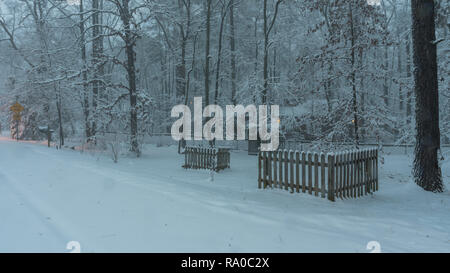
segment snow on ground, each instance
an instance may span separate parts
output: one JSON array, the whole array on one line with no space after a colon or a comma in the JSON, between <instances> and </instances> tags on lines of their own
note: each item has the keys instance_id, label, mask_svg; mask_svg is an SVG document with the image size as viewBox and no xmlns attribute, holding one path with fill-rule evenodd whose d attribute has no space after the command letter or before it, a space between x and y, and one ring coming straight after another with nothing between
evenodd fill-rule
<instances>
[{"instance_id":1,"label":"snow on ground","mask_svg":"<svg viewBox=\"0 0 450 273\"><path fill-rule=\"evenodd\" d=\"M450 192L435 194L423 191L412 182L410 174L411 158L401 153L385 155L385 164L380 167L380 190L371 197L333 202L304 194L291 194L282 190L258 190L256 158L243 152L232 152L231 160L232 168L215 175L211 182L211 172L202 170L184 170L181 166L184 158L176 153L176 147L147 147L141 159L121 158L116 165L106 156L83 154L78 151L50 149L39 143L13 142L4 137L0 141L0 252L68 252L65 245L70 241L79 241L82 252L370 252L366 248L368 241L379 241L382 252L450 252ZM450 161L443 164L443 174L448 190L450 177Z\"/></svg>"}]
</instances>

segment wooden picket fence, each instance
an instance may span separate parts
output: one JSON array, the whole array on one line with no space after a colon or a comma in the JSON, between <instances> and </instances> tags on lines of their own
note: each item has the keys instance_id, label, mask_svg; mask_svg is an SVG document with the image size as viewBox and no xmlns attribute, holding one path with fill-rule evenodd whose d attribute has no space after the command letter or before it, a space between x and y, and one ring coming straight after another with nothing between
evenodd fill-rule
<instances>
[{"instance_id":1,"label":"wooden picket fence","mask_svg":"<svg viewBox=\"0 0 450 273\"><path fill-rule=\"evenodd\" d=\"M335 201L335 198L357 198L378 191L378 149L366 149L362 150L357 150L325 154L283 150L268 152L259 152L258 157L258 188L279 188L299 193L299 192L313 194L316 196L327 197L331 201Z\"/></svg>"},{"instance_id":2,"label":"wooden picket fence","mask_svg":"<svg viewBox=\"0 0 450 273\"><path fill-rule=\"evenodd\" d=\"M182 168L199 169L206 169L213 170L217 172L225 169L230 167L230 149L226 148L213 148L191 147L186 147L184 152L185 156L185 162Z\"/></svg>"}]
</instances>

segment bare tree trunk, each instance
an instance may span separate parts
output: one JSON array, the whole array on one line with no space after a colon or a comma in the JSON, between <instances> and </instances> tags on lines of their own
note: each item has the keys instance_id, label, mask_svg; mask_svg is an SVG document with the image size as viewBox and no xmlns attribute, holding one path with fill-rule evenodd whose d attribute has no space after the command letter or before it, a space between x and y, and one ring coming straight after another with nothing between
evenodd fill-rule
<instances>
[{"instance_id":1,"label":"bare tree trunk","mask_svg":"<svg viewBox=\"0 0 450 273\"><path fill-rule=\"evenodd\" d=\"M386 44L384 47L384 60L383 69L384 75L383 92L384 102L386 107L390 106L389 105L389 98L388 79L388 70L389 66L388 57L389 59L388 52L388 47Z\"/></svg>"},{"instance_id":2,"label":"bare tree trunk","mask_svg":"<svg viewBox=\"0 0 450 273\"><path fill-rule=\"evenodd\" d=\"M103 75L103 65L101 65L101 56L103 53L103 42L101 30L101 21L100 0L92 0L92 8L93 12L92 17L92 22L93 26L92 31L93 38L92 47L92 54L94 70L93 76L92 103L92 110L93 112L91 128L91 136L95 137L97 129L97 124L96 120L97 116L98 96L102 85L101 80L99 80Z\"/></svg>"},{"instance_id":3,"label":"bare tree trunk","mask_svg":"<svg viewBox=\"0 0 450 273\"><path fill-rule=\"evenodd\" d=\"M227 6L222 8L221 20L220 25L219 33L218 50L217 57L216 70L215 91L214 99L214 103L217 104L218 100L219 91L220 75L220 70L221 60L222 50L223 30L225 19L229 7L230 1Z\"/></svg>"},{"instance_id":4,"label":"bare tree trunk","mask_svg":"<svg viewBox=\"0 0 450 273\"><path fill-rule=\"evenodd\" d=\"M205 56L205 68L204 72L205 80L204 78L205 84L204 82L205 88L205 105L209 105L209 100L210 86L209 88L210 81L209 77L210 71L209 67L210 59L210 42L211 20L211 8L212 0L207 0L207 4L206 23L206 35Z\"/></svg>"},{"instance_id":5,"label":"bare tree trunk","mask_svg":"<svg viewBox=\"0 0 450 273\"><path fill-rule=\"evenodd\" d=\"M192 58L191 67L189 71L187 73L187 80L185 94L185 99L184 104L187 105L188 105L189 92L190 84L190 76L192 72L195 68L196 55L196 51L197 35L195 35L194 38L193 45Z\"/></svg>"},{"instance_id":6,"label":"bare tree trunk","mask_svg":"<svg viewBox=\"0 0 450 273\"><path fill-rule=\"evenodd\" d=\"M57 96L56 99L56 104L58 116L59 132L59 147L60 149L63 145L64 147L64 135L62 121L62 103L61 98L60 87L57 88L55 82L54 89L55 87L55 92Z\"/></svg>"},{"instance_id":7,"label":"bare tree trunk","mask_svg":"<svg viewBox=\"0 0 450 273\"><path fill-rule=\"evenodd\" d=\"M412 16L412 29L414 60L414 75L416 102L416 127L417 131L415 152L414 169L415 182L421 187L427 191L442 192L444 187L443 185L441 171L438 160L438 155L440 151L439 107L438 79L437 74L437 56L435 40L435 4L433 0L411 0Z\"/></svg>"},{"instance_id":8,"label":"bare tree trunk","mask_svg":"<svg viewBox=\"0 0 450 273\"><path fill-rule=\"evenodd\" d=\"M267 95L269 83L268 65L269 51L269 43L270 33L275 23L278 14L278 10L280 3L281 5L282 0L277 0L275 5L275 9L274 14L270 21L267 9L267 0L264 0L263 13L263 17L264 24L263 22L264 42L264 53L263 62L264 60L263 69L263 78L264 82L263 85L262 100L262 104L265 104L267 101Z\"/></svg>"},{"instance_id":9,"label":"bare tree trunk","mask_svg":"<svg viewBox=\"0 0 450 273\"><path fill-rule=\"evenodd\" d=\"M359 48L358 53L359 62L358 64L360 88L359 91L360 95L359 110L360 114L358 120L359 138L364 142L366 135L366 121L365 117L366 103L366 98L365 81L364 83L365 78L362 72L363 71L364 63L364 50L363 48Z\"/></svg>"},{"instance_id":10,"label":"bare tree trunk","mask_svg":"<svg viewBox=\"0 0 450 273\"><path fill-rule=\"evenodd\" d=\"M83 109L85 128L85 135L88 140L92 137L91 132L89 119L90 111L88 87L87 78L87 63L86 52L85 35L84 14L83 0L80 0L79 10L80 12L80 26L79 24L80 32L80 37L81 57L83 65L82 71L83 89Z\"/></svg>"},{"instance_id":11,"label":"bare tree trunk","mask_svg":"<svg viewBox=\"0 0 450 273\"><path fill-rule=\"evenodd\" d=\"M352 98L353 113L354 117L353 122L354 125L355 143L356 148L359 148L359 141L358 122L358 118L357 95L356 82L355 59L355 44L354 23L353 12L352 7L353 9L351 2L349 5L349 18L351 30L351 80L353 97Z\"/></svg>"},{"instance_id":12,"label":"bare tree trunk","mask_svg":"<svg viewBox=\"0 0 450 273\"><path fill-rule=\"evenodd\" d=\"M255 97L257 90L257 84L256 84L258 76L258 65L259 51L259 47L257 31L258 28L257 27L258 17L255 17L254 30L255 47L254 74L254 94L253 101L256 102L256 98Z\"/></svg>"},{"instance_id":13,"label":"bare tree trunk","mask_svg":"<svg viewBox=\"0 0 450 273\"><path fill-rule=\"evenodd\" d=\"M135 45L135 35L132 33L130 19L131 21L131 16L129 8L129 0L123 0L123 4L121 10L121 17L124 25L125 35L125 48L127 59L127 66L128 84L130 104L130 125L131 151L135 153L139 158L140 153L137 136L138 135L137 128L137 101L136 78L135 57L135 53L134 49Z\"/></svg>"},{"instance_id":14,"label":"bare tree trunk","mask_svg":"<svg viewBox=\"0 0 450 273\"><path fill-rule=\"evenodd\" d=\"M232 89L231 98L232 103L235 105L237 104L236 97L237 88L236 83L236 78L237 74L236 67L236 54L235 35L234 14L234 0L230 0L230 19L229 17L230 23L230 39L231 61L231 85Z\"/></svg>"},{"instance_id":15,"label":"bare tree trunk","mask_svg":"<svg viewBox=\"0 0 450 273\"><path fill-rule=\"evenodd\" d=\"M263 85L262 100L262 104L265 104L267 100L268 84L268 45L269 41L268 28L268 23L267 4L267 0L264 0L263 14L263 27L264 37L263 68L263 78L264 82Z\"/></svg>"},{"instance_id":16,"label":"bare tree trunk","mask_svg":"<svg viewBox=\"0 0 450 273\"><path fill-rule=\"evenodd\" d=\"M408 82L410 82L411 76L411 45L411 38L408 34L407 38L406 47L406 59L407 57L406 64L406 76L408 80ZM412 88L408 85L407 94L406 117L407 124L410 124L412 119L412 102L413 92Z\"/></svg>"},{"instance_id":17,"label":"bare tree trunk","mask_svg":"<svg viewBox=\"0 0 450 273\"><path fill-rule=\"evenodd\" d=\"M402 83L400 80L399 85L399 107L400 113L404 114L403 113L404 105L404 99L403 94ZM403 73L402 63L401 48L401 44L400 44L397 49L398 57L398 70L397 68L398 74L401 78Z\"/></svg>"}]
</instances>

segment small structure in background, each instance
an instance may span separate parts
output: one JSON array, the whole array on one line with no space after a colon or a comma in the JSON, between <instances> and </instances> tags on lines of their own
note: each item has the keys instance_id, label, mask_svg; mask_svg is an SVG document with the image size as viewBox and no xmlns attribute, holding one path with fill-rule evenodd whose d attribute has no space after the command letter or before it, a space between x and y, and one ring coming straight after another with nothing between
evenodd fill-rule
<instances>
[{"instance_id":1,"label":"small structure in background","mask_svg":"<svg viewBox=\"0 0 450 273\"><path fill-rule=\"evenodd\" d=\"M52 139L52 133L54 133L54 130L53 129L49 129L49 127L47 126L39 126L38 128L40 132L45 134L47 138L48 143L48 147L50 147L50 143Z\"/></svg>"}]
</instances>

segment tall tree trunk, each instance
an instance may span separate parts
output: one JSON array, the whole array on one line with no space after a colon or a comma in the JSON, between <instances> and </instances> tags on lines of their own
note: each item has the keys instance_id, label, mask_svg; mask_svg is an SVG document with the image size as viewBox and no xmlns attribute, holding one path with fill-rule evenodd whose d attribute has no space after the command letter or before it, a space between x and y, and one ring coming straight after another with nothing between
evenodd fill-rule
<instances>
[{"instance_id":1,"label":"tall tree trunk","mask_svg":"<svg viewBox=\"0 0 450 273\"><path fill-rule=\"evenodd\" d=\"M214 99L214 103L217 104L218 102L219 91L220 77L220 67L221 63L222 47L223 30L226 14L228 10L228 6L224 7L223 6L221 17L220 27L219 32L218 51L217 56L216 71L215 90Z\"/></svg>"},{"instance_id":2,"label":"tall tree trunk","mask_svg":"<svg viewBox=\"0 0 450 273\"><path fill-rule=\"evenodd\" d=\"M416 97L416 127L417 131L415 152L414 169L415 182L426 191L443 192L443 185L440 166L438 160L438 154L440 150L439 107L438 81L437 74L437 56L435 40L435 17L434 0L411 0L412 16L412 25L414 72L414 79L415 85L414 89Z\"/></svg>"},{"instance_id":3,"label":"tall tree trunk","mask_svg":"<svg viewBox=\"0 0 450 273\"><path fill-rule=\"evenodd\" d=\"M256 96L255 98L257 91L257 86L258 70L258 66L259 50L258 35L257 31L258 27L258 17L255 17L254 30L255 48L254 70L254 94L253 101L256 102Z\"/></svg>"},{"instance_id":4,"label":"tall tree trunk","mask_svg":"<svg viewBox=\"0 0 450 273\"><path fill-rule=\"evenodd\" d=\"M80 12L80 26L79 24L80 32L80 41L81 57L83 66L82 69L83 91L83 109L85 128L85 133L86 139L90 139L92 135L91 134L89 118L90 112L89 98L87 78L87 66L86 49L85 38L84 11L83 0L80 0L79 10Z\"/></svg>"},{"instance_id":5,"label":"tall tree trunk","mask_svg":"<svg viewBox=\"0 0 450 273\"><path fill-rule=\"evenodd\" d=\"M399 77L402 78L403 74L402 62L401 49L401 44L400 44L397 49L398 59L398 69L397 69ZM403 94L402 83L400 80L399 85L399 91L398 89L399 95L399 109L401 114L403 114L404 104L404 99Z\"/></svg>"},{"instance_id":6,"label":"tall tree trunk","mask_svg":"<svg viewBox=\"0 0 450 273\"><path fill-rule=\"evenodd\" d=\"M411 74L411 36L409 35L407 36L406 47L406 77L409 84L412 75ZM413 92L412 87L408 84L407 93L406 118L407 124L410 124L412 119L412 102Z\"/></svg>"},{"instance_id":7,"label":"tall tree trunk","mask_svg":"<svg viewBox=\"0 0 450 273\"><path fill-rule=\"evenodd\" d=\"M181 52L180 61L181 62L176 65L176 97L180 99L182 99L184 95L185 91L186 79L186 41L183 36L181 38Z\"/></svg>"},{"instance_id":8,"label":"tall tree trunk","mask_svg":"<svg viewBox=\"0 0 450 273\"><path fill-rule=\"evenodd\" d=\"M61 96L60 87L57 88L55 82L54 86L55 92L57 96L56 97L56 104L58 116L59 134L59 147L60 149L63 145L64 147L64 134L62 122L62 101Z\"/></svg>"},{"instance_id":9,"label":"tall tree trunk","mask_svg":"<svg viewBox=\"0 0 450 273\"><path fill-rule=\"evenodd\" d=\"M211 20L211 10L212 0L207 0L206 23L206 33L205 54L205 63L204 78L205 84L204 82L205 92L205 105L209 105L209 100L210 86L209 88L210 81L209 77L210 75L210 71L209 67L210 61L210 42Z\"/></svg>"},{"instance_id":10,"label":"tall tree trunk","mask_svg":"<svg viewBox=\"0 0 450 273\"><path fill-rule=\"evenodd\" d=\"M360 136L359 136L362 141L364 141L366 136L366 119L364 118L366 103L366 98L365 81L364 83L365 78L362 72L363 71L364 63L364 50L363 48L359 48L358 52L358 56L359 60L358 61L359 78L360 86L359 84L360 99L359 106L360 104L359 110L361 114L360 115L358 121L358 128L360 132Z\"/></svg>"},{"instance_id":11,"label":"tall tree trunk","mask_svg":"<svg viewBox=\"0 0 450 273\"><path fill-rule=\"evenodd\" d=\"M264 81L263 85L262 100L262 104L265 104L267 101L267 96L269 84L269 76L268 71L269 59L268 61L269 55L269 43L270 33L275 23L277 17L279 5L281 4L282 0L277 0L275 7L275 11L270 21L269 16L267 8L267 0L264 0L263 11L263 24L264 40L263 73L263 79Z\"/></svg>"},{"instance_id":12,"label":"tall tree trunk","mask_svg":"<svg viewBox=\"0 0 450 273\"><path fill-rule=\"evenodd\" d=\"M388 80L389 72L388 74L389 65L388 47L386 44L384 47L384 59L383 70L384 74L383 93L385 106L388 107L389 105L389 97Z\"/></svg>"},{"instance_id":13,"label":"tall tree trunk","mask_svg":"<svg viewBox=\"0 0 450 273\"><path fill-rule=\"evenodd\" d=\"M236 67L236 54L235 35L234 14L234 0L230 0L230 19L229 17L230 23L229 21L230 27L230 39L231 61L231 89L232 87L231 100L234 106L237 104L236 97L237 86L236 85L236 78L237 74Z\"/></svg>"},{"instance_id":14,"label":"tall tree trunk","mask_svg":"<svg viewBox=\"0 0 450 273\"><path fill-rule=\"evenodd\" d=\"M354 28L353 7L351 3L349 5L349 18L351 30L351 73L350 78L351 76L352 92L353 95L352 100L353 113L354 117L353 120L354 128L354 132L355 144L356 148L359 148L359 142L358 121L358 117L357 96L356 81L355 54L355 42L356 36L355 38Z\"/></svg>"},{"instance_id":15,"label":"tall tree trunk","mask_svg":"<svg viewBox=\"0 0 450 273\"><path fill-rule=\"evenodd\" d=\"M92 8L93 12L92 17L92 25L93 23L92 32L93 37L92 48L92 59L94 69L93 78L94 76L92 87L92 110L93 112L91 128L91 135L94 136L96 135L97 127L97 121L96 123L97 115L98 98L101 82L99 79L102 75L102 65L100 64L100 60L103 49L103 43L101 29L101 23L100 16L101 18L100 5L100 0L92 0Z\"/></svg>"},{"instance_id":16,"label":"tall tree trunk","mask_svg":"<svg viewBox=\"0 0 450 273\"><path fill-rule=\"evenodd\" d=\"M264 0L263 15L263 27L264 37L263 68L263 81L262 104L265 104L267 100L268 84L269 86L268 77L268 52L269 42L268 23L267 4L267 0Z\"/></svg>"},{"instance_id":17,"label":"tall tree trunk","mask_svg":"<svg viewBox=\"0 0 450 273\"><path fill-rule=\"evenodd\" d=\"M135 37L132 32L130 23L131 17L129 6L129 0L123 0L123 5L121 11L121 15L124 26L125 34L125 48L127 59L127 75L128 75L130 107L130 125L131 151L135 153L139 158L140 153L137 136L138 135L137 128L137 100L136 79L135 56L134 45L135 47Z\"/></svg>"}]
</instances>

